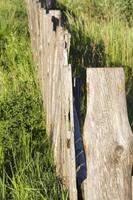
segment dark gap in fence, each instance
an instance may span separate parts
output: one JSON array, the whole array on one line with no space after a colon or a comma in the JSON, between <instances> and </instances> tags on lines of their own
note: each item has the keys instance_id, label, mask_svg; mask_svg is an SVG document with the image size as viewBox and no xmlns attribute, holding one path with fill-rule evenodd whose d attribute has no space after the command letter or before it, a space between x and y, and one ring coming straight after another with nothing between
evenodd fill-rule
<instances>
[{"instance_id":1,"label":"dark gap in fence","mask_svg":"<svg viewBox=\"0 0 133 200\"><path fill-rule=\"evenodd\" d=\"M84 108L86 107L85 102L83 98L85 94L85 81L83 74L81 74L77 76L73 76L73 99L74 117L74 134L75 146L76 164L77 187L78 195L78 200L83 200L82 191L81 186L84 180L86 179L87 175L87 170L85 154L83 144L82 138L83 122L85 118L85 109L82 112L82 116L81 113L81 105L84 105ZM84 76L86 73L86 71L84 71ZM81 125L81 123L82 124L82 128ZM81 122L82 120L82 123Z\"/></svg>"},{"instance_id":2,"label":"dark gap in fence","mask_svg":"<svg viewBox=\"0 0 133 200\"><path fill-rule=\"evenodd\" d=\"M48 13L50 12L48 11L55 8L55 4L57 2L54 0L39 0L39 1L41 4L41 8L47 9L46 10L47 15Z\"/></svg>"}]
</instances>

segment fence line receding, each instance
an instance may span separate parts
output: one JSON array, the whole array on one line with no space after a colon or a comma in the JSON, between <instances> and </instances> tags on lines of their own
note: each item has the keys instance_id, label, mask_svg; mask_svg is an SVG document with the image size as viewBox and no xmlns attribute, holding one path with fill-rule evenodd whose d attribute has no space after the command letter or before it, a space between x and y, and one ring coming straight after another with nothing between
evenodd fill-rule
<instances>
[{"instance_id":1,"label":"fence line receding","mask_svg":"<svg viewBox=\"0 0 133 200\"><path fill-rule=\"evenodd\" d=\"M84 200L132 200L132 191L131 174L133 162L133 137L128 120L125 90L124 84L125 84L123 69L121 68L88 68L86 74L87 72L87 110L83 134L83 143L85 152L87 167L87 178L82 184L82 195ZM46 113L46 123L47 131L52 141L57 174L68 189L70 200L76 200L80 198L77 196L76 171L82 166L77 166L77 157L75 157L75 149L76 147L74 139L75 129L74 125L75 120L73 94L72 75L71 65L68 63L68 59L70 46L70 33L61 26L61 12L58 10L50 10L49 12L43 8L41 2L34 0L26 0L28 9L29 27L31 38L31 43L34 61L37 63L38 69L38 76L41 88L42 95L45 113Z\"/></svg>"}]
</instances>

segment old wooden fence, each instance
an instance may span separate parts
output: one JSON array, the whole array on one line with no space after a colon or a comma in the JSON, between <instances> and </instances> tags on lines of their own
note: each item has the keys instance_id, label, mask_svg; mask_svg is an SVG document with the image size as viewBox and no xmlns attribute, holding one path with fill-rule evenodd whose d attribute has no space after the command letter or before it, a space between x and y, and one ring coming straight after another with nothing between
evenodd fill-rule
<instances>
[{"instance_id":1,"label":"old wooden fence","mask_svg":"<svg viewBox=\"0 0 133 200\"><path fill-rule=\"evenodd\" d=\"M122 68L89 68L87 71L87 110L84 127L83 136L83 141L86 158L87 168L87 179L82 183L83 199L86 200L132 200L132 192L131 175L133 160L133 138L128 119L125 92L125 86L124 73ZM39 1L33 0L26 0L27 4L29 21L29 26L31 37L31 42L34 59L38 66L38 77L40 82L44 106L46 117L47 131L52 140L54 156L57 174L62 180L68 189L70 200L78 200L76 181L76 169L74 137L74 120L72 82L72 77L71 66L68 62L68 58L70 45L70 34L61 25L61 12L58 10L50 10L48 14Z\"/></svg>"}]
</instances>

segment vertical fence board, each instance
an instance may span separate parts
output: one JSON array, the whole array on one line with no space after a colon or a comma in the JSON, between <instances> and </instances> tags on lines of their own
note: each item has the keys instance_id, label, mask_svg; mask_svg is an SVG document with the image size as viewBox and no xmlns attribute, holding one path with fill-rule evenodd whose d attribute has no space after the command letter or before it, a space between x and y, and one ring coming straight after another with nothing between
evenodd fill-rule
<instances>
[{"instance_id":1,"label":"vertical fence board","mask_svg":"<svg viewBox=\"0 0 133 200\"><path fill-rule=\"evenodd\" d=\"M47 131L52 140L53 146L54 158L56 166L57 175L61 178L63 182L66 186L68 188L70 200L77 200L76 177L75 157L74 142L74 134L73 109L72 86L72 79L71 68L68 64L68 57L70 46L70 34L61 27L61 12L58 10L52 10L48 13L46 13L46 9L42 8L40 2L33 0L27 0L28 13L29 21L29 26L31 37L31 42L33 51L33 55L36 62L38 66L38 76L42 93L43 102L46 115L46 121ZM56 28L52 18L53 18L58 21Z\"/></svg>"},{"instance_id":2,"label":"vertical fence board","mask_svg":"<svg viewBox=\"0 0 133 200\"><path fill-rule=\"evenodd\" d=\"M47 97L46 99L47 95L47 92L46 94L47 88L47 80L46 82L47 78L47 36L46 32L47 30L47 26L46 21L47 23L46 18L47 20L46 16L46 12L44 9L43 18L43 28L42 33L43 39L42 43L43 42L42 44L43 48L43 52L42 57L43 55L42 60L43 60L42 73L41 78L42 76L42 91L43 91L42 93L43 97L42 95L43 99L43 104L46 111L47 101Z\"/></svg>"},{"instance_id":3,"label":"vertical fence board","mask_svg":"<svg viewBox=\"0 0 133 200\"><path fill-rule=\"evenodd\" d=\"M133 136L129 124L127 114L127 110L125 94L125 86L124 73L122 68L92 68L87 70L87 112L84 129L84 146L86 154L87 166L87 179L84 184L84 190L85 200L91 199L92 200L110 200L114 199L119 200L132 200L131 172L133 163Z\"/></svg>"}]
</instances>

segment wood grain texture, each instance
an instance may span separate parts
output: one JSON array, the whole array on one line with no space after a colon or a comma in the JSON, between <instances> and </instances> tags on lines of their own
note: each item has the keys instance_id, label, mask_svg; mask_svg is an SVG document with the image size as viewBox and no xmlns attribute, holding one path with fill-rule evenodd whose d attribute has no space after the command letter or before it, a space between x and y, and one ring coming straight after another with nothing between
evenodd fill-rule
<instances>
[{"instance_id":1,"label":"wood grain texture","mask_svg":"<svg viewBox=\"0 0 133 200\"><path fill-rule=\"evenodd\" d=\"M84 183L84 200L132 200L132 184L131 171L133 164L133 137L130 126L128 121L127 112L126 98L125 91L125 86L124 73L122 68L91 68L87 70L87 112L84 127L84 131L83 138L85 151L86 155L87 165L87 179Z\"/></svg>"},{"instance_id":2,"label":"wood grain texture","mask_svg":"<svg viewBox=\"0 0 133 200\"><path fill-rule=\"evenodd\" d=\"M31 38L31 43L33 51L33 55L34 59L37 64L38 72L38 77L42 94L43 103L46 117L46 124L47 132L52 141L52 145L54 154L54 159L56 166L56 170L57 174L68 189L69 193L69 200L77 200L76 175L75 159L74 138L73 106L72 87L72 80L71 67L68 63L68 58L70 47L70 34L65 30L61 26L61 12L58 10L51 10L46 14L46 10L42 8L40 3L35 0L27 0L28 9L29 25L30 32ZM55 31L53 28L52 16L59 20L59 24L57 26Z\"/></svg>"},{"instance_id":3,"label":"wood grain texture","mask_svg":"<svg viewBox=\"0 0 133 200\"><path fill-rule=\"evenodd\" d=\"M106 68L102 69L95 68L87 70L87 112L84 129L83 137L87 163L87 178L83 185L84 195L84 200L132 200L132 186L131 169L133 165L133 138L129 124L127 114L127 109L125 95L125 83L123 70L119 68ZM76 180L75 161L74 136L73 107L71 71L71 68L68 64L68 58L70 46L70 34L61 27L61 12L57 10L50 11L48 15L42 7L40 3L35 0L27 0L28 15L29 21L29 27L31 38L31 42L34 59L38 67L38 76L42 93L43 102L46 116L47 131L52 140L54 156L57 174L62 180L68 189L70 200L77 200ZM56 31L53 31L53 27L52 16L53 16L59 19L59 26Z\"/></svg>"}]
</instances>

